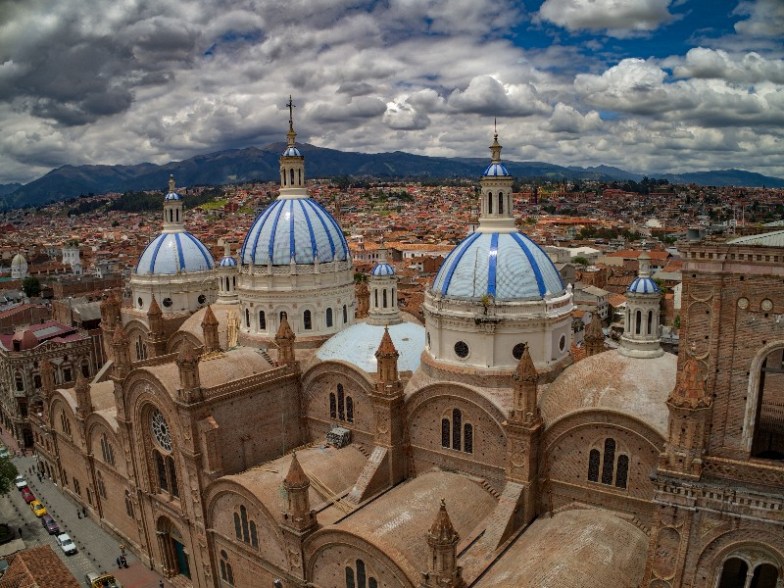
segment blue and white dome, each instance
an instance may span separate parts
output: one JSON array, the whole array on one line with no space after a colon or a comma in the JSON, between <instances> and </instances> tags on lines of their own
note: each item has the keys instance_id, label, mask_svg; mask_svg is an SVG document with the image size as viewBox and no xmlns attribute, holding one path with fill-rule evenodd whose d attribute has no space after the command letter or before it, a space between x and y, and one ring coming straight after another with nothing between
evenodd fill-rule
<instances>
[{"instance_id":1,"label":"blue and white dome","mask_svg":"<svg viewBox=\"0 0 784 588\"><path fill-rule=\"evenodd\" d=\"M241 249L240 258L242 265L288 265L292 262L299 264L327 263L334 261L348 261L350 257L348 245L341 229L329 212L316 202L308 198L279 198L257 217L247 234Z\"/></svg>"},{"instance_id":2,"label":"blue and white dome","mask_svg":"<svg viewBox=\"0 0 784 588\"><path fill-rule=\"evenodd\" d=\"M504 164L499 162L492 162L485 170L483 174L484 177L506 177L510 176L509 172Z\"/></svg>"},{"instance_id":3,"label":"blue and white dome","mask_svg":"<svg viewBox=\"0 0 784 588\"><path fill-rule=\"evenodd\" d=\"M395 270L390 264L386 263L378 263L371 272L372 276L381 277L391 276L395 275Z\"/></svg>"},{"instance_id":4,"label":"blue and white dome","mask_svg":"<svg viewBox=\"0 0 784 588\"><path fill-rule=\"evenodd\" d=\"M182 196L172 190L165 195L164 200L165 201L180 201L182 200Z\"/></svg>"},{"instance_id":5,"label":"blue and white dome","mask_svg":"<svg viewBox=\"0 0 784 588\"><path fill-rule=\"evenodd\" d=\"M224 256L221 260L219 264L220 267L235 267L237 266L237 262L233 257L229 256Z\"/></svg>"},{"instance_id":6,"label":"blue and white dome","mask_svg":"<svg viewBox=\"0 0 784 588\"><path fill-rule=\"evenodd\" d=\"M140 257L135 270L136 275L151 275L174 274L185 272L201 272L214 269L214 261L209 251L197 238L187 231L180 231L159 234L145 249Z\"/></svg>"},{"instance_id":7,"label":"blue and white dome","mask_svg":"<svg viewBox=\"0 0 784 588\"><path fill-rule=\"evenodd\" d=\"M301 157L301 153L300 152L296 147L292 146L288 146L284 151L282 154L283 157Z\"/></svg>"},{"instance_id":8,"label":"blue and white dome","mask_svg":"<svg viewBox=\"0 0 784 588\"><path fill-rule=\"evenodd\" d=\"M500 301L543 299L547 295L558 295L565 290L559 273L546 253L524 234L517 232L504 233L488 232L477 232L464 239L445 259L432 285L433 293L446 297L478 300L488 295Z\"/></svg>"},{"instance_id":9,"label":"blue and white dome","mask_svg":"<svg viewBox=\"0 0 784 588\"><path fill-rule=\"evenodd\" d=\"M637 277L630 285L627 290L628 293L643 294L656 294L660 293L660 289L653 279L649 277Z\"/></svg>"}]
</instances>

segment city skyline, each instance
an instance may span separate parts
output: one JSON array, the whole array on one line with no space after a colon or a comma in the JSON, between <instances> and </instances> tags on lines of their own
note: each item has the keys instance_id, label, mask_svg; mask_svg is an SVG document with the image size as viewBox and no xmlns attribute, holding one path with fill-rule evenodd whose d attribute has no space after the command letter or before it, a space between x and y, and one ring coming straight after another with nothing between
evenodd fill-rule
<instances>
[{"instance_id":1,"label":"city skyline","mask_svg":"<svg viewBox=\"0 0 784 588\"><path fill-rule=\"evenodd\" d=\"M50 6L42 1L5 6L0 33L0 182L28 182L60 165L162 163L229 148L261 145L283 139L288 94L294 95L297 140L335 149L365 152L404 151L427 155L485 157L496 116L506 159L543 161L563 165L613 165L637 172L682 172L733 167L783 177L784 165L780 157L784 129L784 51L784 4L776 0L729 2L718 8L706 0L582 0L379 2L249 2L228 5L170 0L149 5L133 1L111 4L73 1Z\"/></svg>"}]
</instances>

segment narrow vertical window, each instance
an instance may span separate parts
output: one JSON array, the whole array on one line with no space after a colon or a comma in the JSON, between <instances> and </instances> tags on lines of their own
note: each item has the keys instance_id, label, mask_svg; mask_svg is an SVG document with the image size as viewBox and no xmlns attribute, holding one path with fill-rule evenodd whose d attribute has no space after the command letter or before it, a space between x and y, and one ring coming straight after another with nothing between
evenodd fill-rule
<instances>
[{"instance_id":1,"label":"narrow vertical window","mask_svg":"<svg viewBox=\"0 0 784 588\"><path fill-rule=\"evenodd\" d=\"M329 406L330 418L334 419L337 418L337 408L336 397L334 393L329 393Z\"/></svg>"},{"instance_id":2,"label":"narrow vertical window","mask_svg":"<svg viewBox=\"0 0 784 588\"><path fill-rule=\"evenodd\" d=\"M612 485L615 462L615 441L611 437L605 440L602 474L601 482L604 484Z\"/></svg>"},{"instance_id":3,"label":"narrow vertical window","mask_svg":"<svg viewBox=\"0 0 784 588\"><path fill-rule=\"evenodd\" d=\"M493 212L493 196L491 192L490 194L489 192L487 201L488 203L488 214L492 214Z\"/></svg>"},{"instance_id":4,"label":"narrow vertical window","mask_svg":"<svg viewBox=\"0 0 784 588\"><path fill-rule=\"evenodd\" d=\"M387 308L388 304L387 296L387 292L386 288L382 290L382 292L383 308Z\"/></svg>"},{"instance_id":5,"label":"narrow vertical window","mask_svg":"<svg viewBox=\"0 0 784 588\"><path fill-rule=\"evenodd\" d=\"M635 334L640 334L641 332L641 326L642 320L641 311L638 310L636 313L636 319Z\"/></svg>"},{"instance_id":6,"label":"narrow vertical window","mask_svg":"<svg viewBox=\"0 0 784 588\"><path fill-rule=\"evenodd\" d=\"M654 315L652 309L648 314L648 325L647 334L649 335L653 334L653 317Z\"/></svg>"},{"instance_id":7,"label":"narrow vertical window","mask_svg":"<svg viewBox=\"0 0 784 588\"><path fill-rule=\"evenodd\" d=\"M250 526L250 542L253 547L258 547L258 540L257 529L256 525L254 521L250 521L249 528Z\"/></svg>"},{"instance_id":8,"label":"narrow vertical window","mask_svg":"<svg viewBox=\"0 0 784 588\"><path fill-rule=\"evenodd\" d=\"M292 169L290 169L290 184L293 185L294 185L294 170Z\"/></svg>"},{"instance_id":9,"label":"narrow vertical window","mask_svg":"<svg viewBox=\"0 0 784 588\"><path fill-rule=\"evenodd\" d=\"M343 320L343 324L346 324L348 321L347 306L345 305L344 304L342 308Z\"/></svg>"},{"instance_id":10,"label":"narrow vertical window","mask_svg":"<svg viewBox=\"0 0 784 588\"><path fill-rule=\"evenodd\" d=\"M442 447L446 448L450 448L451 432L450 422L448 418L443 418L441 422L441 443Z\"/></svg>"},{"instance_id":11,"label":"narrow vertical window","mask_svg":"<svg viewBox=\"0 0 784 588\"><path fill-rule=\"evenodd\" d=\"M326 325L328 328L333 326L333 312L332 308L327 308L326 311Z\"/></svg>"},{"instance_id":12,"label":"narrow vertical window","mask_svg":"<svg viewBox=\"0 0 784 588\"><path fill-rule=\"evenodd\" d=\"M338 412L338 416L339 420L345 420L345 398L343 386L340 383L337 388Z\"/></svg>"},{"instance_id":13,"label":"narrow vertical window","mask_svg":"<svg viewBox=\"0 0 784 588\"><path fill-rule=\"evenodd\" d=\"M261 310L260 312L259 310L259 330L266 330L266 318L265 311Z\"/></svg>"},{"instance_id":14,"label":"narrow vertical window","mask_svg":"<svg viewBox=\"0 0 784 588\"><path fill-rule=\"evenodd\" d=\"M600 461L601 457L598 449L592 449L589 454L588 475L588 481L598 482L599 477Z\"/></svg>"},{"instance_id":15,"label":"narrow vertical window","mask_svg":"<svg viewBox=\"0 0 784 588\"><path fill-rule=\"evenodd\" d=\"M379 305L378 300L378 290L376 289L374 289L374 305L377 309Z\"/></svg>"},{"instance_id":16,"label":"narrow vertical window","mask_svg":"<svg viewBox=\"0 0 784 588\"><path fill-rule=\"evenodd\" d=\"M250 314L249 309L245 309L245 317L246 327L249 328L250 328Z\"/></svg>"},{"instance_id":17,"label":"narrow vertical window","mask_svg":"<svg viewBox=\"0 0 784 588\"><path fill-rule=\"evenodd\" d=\"M242 527L242 538L245 543L249 542L249 523L247 515L247 510L245 506L241 504L240 509L240 515Z\"/></svg>"},{"instance_id":18,"label":"narrow vertical window","mask_svg":"<svg viewBox=\"0 0 784 588\"><path fill-rule=\"evenodd\" d=\"M164 491L168 491L169 489L166 473L166 468L163 456L158 452L154 450L154 457L158 478L159 488Z\"/></svg>"},{"instance_id":19,"label":"narrow vertical window","mask_svg":"<svg viewBox=\"0 0 784 588\"><path fill-rule=\"evenodd\" d=\"M302 171L300 168L298 171L298 185L302 186Z\"/></svg>"},{"instance_id":20,"label":"narrow vertical window","mask_svg":"<svg viewBox=\"0 0 784 588\"><path fill-rule=\"evenodd\" d=\"M308 330L312 329L312 324L311 311L309 310L305 310L303 315L304 323L304 330Z\"/></svg>"},{"instance_id":21,"label":"narrow vertical window","mask_svg":"<svg viewBox=\"0 0 784 588\"><path fill-rule=\"evenodd\" d=\"M469 454L473 452L473 428L471 424L467 423L464 426L464 434L463 447L465 452Z\"/></svg>"},{"instance_id":22,"label":"narrow vertical window","mask_svg":"<svg viewBox=\"0 0 784 588\"><path fill-rule=\"evenodd\" d=\"M498 196L498 213L503 215L504 211L503 198L503 193L499 193Z\"/></svg>"},{"instance_id":23,"label":"narrow vertical window","mask_svg":"<svg viewBox=\"0 0 784 588\"><path fill-rule=\"evenodd\" d=\"M346 419L349 423L353 423L354 417L354 413L353 400L350 396L346 396Z\"/></svg>"},{"instance_id":24,"label":"narrow vertical window","mask_svg":"<svg viewBox=\"0 0 784 588\"><path fill-rule=\"evenodd\" d=\"M356 560L357 584L357 588L366 588L366 574L365 565L362 560Z\"/></svg>"},{"instance_id":25,"label":"narrow vertical window","mask_svg":"<svg viewBox=\"0 0 784 588\"><path fill-rule=\"evenodd\" d=\"M625 455L620 455L618 458L617 470L616 475L615 486L619 488L627 488L627 482L629 463L629 457Z\"/></svg>"},{"instance_id":26,"label":"narrow vertical window","mask_svg":"<svg viewBox=\"0 0 784 588\"><path fill-rule=\"evenodd\" d=\"M235 512L233 515L234 521L235 533L236 537L238 540L242 540L241 523L239 514Z\"/></svg>"},{"instance_id":27,"label":"narrow vertical window","mask_svg":"<svg viewBox=\"0 0 784 588\"><path fill-rule=\"evenodd\" d=\"M179 497L178 485L176 471L174 461L172 457L168 455L167 459L167 463L171 490L171 494L176 497Z\"/></svg>"},{"instance_id":28,"label":"narrow vertical window","mask_svg":"<svg viewBox=\"0 0 784 588\"><path fill-rule=\"evenodd\" d=\"M457 450L461 450L461 441L462 419L461 411L457 409L453 409L452 416L452 448Z\"/></svg>"},{"instance_id":29,"label":"narrow vertical window","mask_svg":"<svg viewBox=\"0 0 784 588\"><path fill-rule=\"evenodd\" d=\"M345 567L346 588L356 588L354 570L349 566Z\"/></svg>"},{"instance_id":30,"label":"narrow vertical window","mask_svg":"<svg viewBox=\"0 0 784 588\"><path fill-rule=\"evenodd\" d=\"M286 311L281 311L279 315L280 322L283 322L284 319L287 319L287 315Z\"/></svg>"}]
</instances>

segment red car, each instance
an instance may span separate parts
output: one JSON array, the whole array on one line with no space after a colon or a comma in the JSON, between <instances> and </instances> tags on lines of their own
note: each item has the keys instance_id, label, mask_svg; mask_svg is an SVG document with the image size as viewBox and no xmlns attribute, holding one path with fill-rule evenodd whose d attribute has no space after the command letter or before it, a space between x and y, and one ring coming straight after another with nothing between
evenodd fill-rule
<instances>
[{"instance_id":1,"label":"red car","mask_svg":"<svg viewBox=\"0 0 784 588\"><path fill-rule=\"evenodd\" d=\"M21 490L21 494L26 503L30 503L35 500L36 500L36 498L33 493L30 489L29 487L25 487Z\"/></svg>"}]
</instances>

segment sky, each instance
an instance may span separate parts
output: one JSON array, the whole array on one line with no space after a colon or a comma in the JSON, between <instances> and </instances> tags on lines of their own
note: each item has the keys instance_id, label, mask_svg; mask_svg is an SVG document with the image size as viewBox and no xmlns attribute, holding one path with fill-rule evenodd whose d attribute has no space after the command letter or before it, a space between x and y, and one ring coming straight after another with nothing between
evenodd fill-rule
<instances>
[{"instance_id":1,"label":"sky","mask_svg":"<svg viewBox=\"0 0 784 588\"><path fill-rule=\"evenodd\" d=\"M496 118L504 159L583 166L610 165L645 174L738 168L784 177L784 0L111 0L0 0L0 183L30 181L61 165L163 163L230 148L258 146L285 140L288 122L287 100L293 95L297 141L341 150L371 153L400 151L433 156L488 157Z\"/></svg>"}]
</instances>

